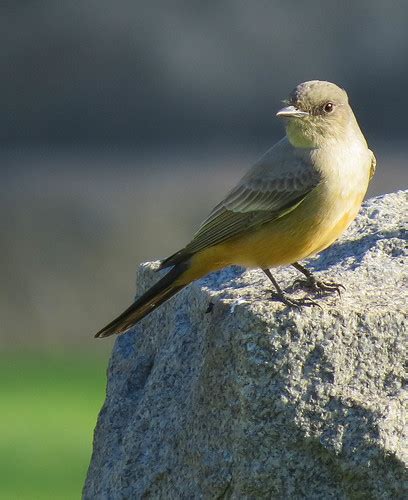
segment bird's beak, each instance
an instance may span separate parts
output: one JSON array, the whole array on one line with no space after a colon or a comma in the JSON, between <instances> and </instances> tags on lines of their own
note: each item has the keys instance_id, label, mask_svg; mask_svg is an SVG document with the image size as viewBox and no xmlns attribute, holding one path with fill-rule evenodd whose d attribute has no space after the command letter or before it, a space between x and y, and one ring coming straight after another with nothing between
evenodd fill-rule
<instances>
[{"instance_id":1,"label":"bird's beak","mask_svg":"<svg viewBox=\"0 0 408 500\"><path fill-rule=\"evenodd\" d=\"M310 114L307 112L305 112L298 109L294 106L291 105L284 108L283 108L277 112L276 116L279 117L300 117L307 116Z\"/></svg>"}]
</instances>

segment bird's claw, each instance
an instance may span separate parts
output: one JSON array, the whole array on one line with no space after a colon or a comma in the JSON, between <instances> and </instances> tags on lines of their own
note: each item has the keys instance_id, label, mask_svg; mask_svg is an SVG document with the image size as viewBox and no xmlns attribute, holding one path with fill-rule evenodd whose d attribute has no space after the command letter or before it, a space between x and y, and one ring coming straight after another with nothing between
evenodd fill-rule
<instances>
[{"instance_id":1,"label":"bird's claw","mask_svg":"<svg viewBox=\"0 0 408 500\"><path fill-rule=\"evenodd\" d=\"M338 283L330 282L324 282L314 278L310 279L296 279L293 284L295 289L307 289L311 291L319 294L336 292L340 297L341 293L341 290L345 290L344 285Z\"/></svg>"}]
</instances>

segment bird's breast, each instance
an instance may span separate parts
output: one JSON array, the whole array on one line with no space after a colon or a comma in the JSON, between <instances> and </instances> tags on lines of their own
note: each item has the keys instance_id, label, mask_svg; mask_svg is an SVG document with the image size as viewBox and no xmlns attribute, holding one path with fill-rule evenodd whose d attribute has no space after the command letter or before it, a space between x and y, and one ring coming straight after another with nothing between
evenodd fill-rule
<instances>
[{"instance_id":1,"label":"bird's breast","mask_svg":"<svg viewBox=\"0 0 408 500\"><path fill-rule=\"evenodd\" d=\"M318 253L333 243L347 228L356 216L360 208L368 187L371 161L368 149L362 145L357 143L341 151L334 151L331 156L326 159L322 182L316 189L316 199L310 208L311 212L315 211L316 240L312 254Z\"/></svg>"}]
</instances>

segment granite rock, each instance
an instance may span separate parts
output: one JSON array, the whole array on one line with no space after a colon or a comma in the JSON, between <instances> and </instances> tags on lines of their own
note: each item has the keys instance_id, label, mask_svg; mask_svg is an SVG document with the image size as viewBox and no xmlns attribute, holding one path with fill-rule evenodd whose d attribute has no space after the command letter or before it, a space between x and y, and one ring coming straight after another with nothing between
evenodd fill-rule
<instances>
[{"instance_id":1,"label":"granite rock","mask_svg":"<svg viewBox=\"0 0 408 500\"><path fill-rule=\"evenodd\" d=\"M406 240L408 193L402 191L367 200L358 217L340 241L305 265L319 277L342 283L347 288L340 297L330 294L319 299L322 307L292 309L269 299L270 284L261 271L228 268L192 284L116 341L109 365L107 395L96 426L93 453L83 493L85 499L169 498L174 499L211 498L408 499L408 336L407 319L408 289ZM273 271L285 291L301 297L304 292L291 286L298 273L292 267ZM140 266L138 277L138 293L142 292L158 279L155 262Z\"/></svg>"}]
</instances>

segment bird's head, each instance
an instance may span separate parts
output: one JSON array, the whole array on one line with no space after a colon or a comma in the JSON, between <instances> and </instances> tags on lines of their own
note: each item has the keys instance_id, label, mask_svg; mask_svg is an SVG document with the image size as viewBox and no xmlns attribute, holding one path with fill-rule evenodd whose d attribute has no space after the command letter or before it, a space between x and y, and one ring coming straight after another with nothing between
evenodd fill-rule
<instances>
[{"instance_id":1,"label":"bird's head","mask_svg":"<svg viewBox=\"0 0 408 500\"><path fill-rule=\"evenodd\" d=\"M349 105L347 93L335 84L325 81L314 80L299 84L291 93L289 97L285 102L286 106L277 113L277 117L284 117L287 136L293 146L306 148L322 146L326 140L341 140L350 123L355 123L354 115Z\"/></svg>"}]
</instances>

